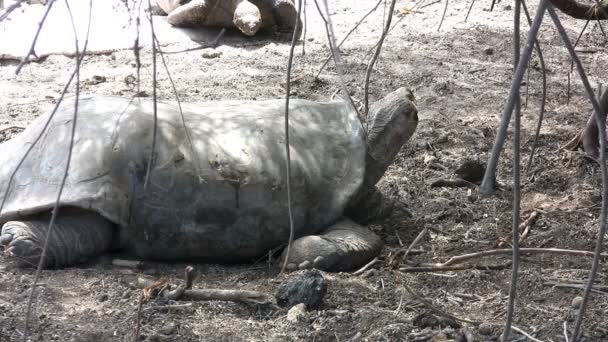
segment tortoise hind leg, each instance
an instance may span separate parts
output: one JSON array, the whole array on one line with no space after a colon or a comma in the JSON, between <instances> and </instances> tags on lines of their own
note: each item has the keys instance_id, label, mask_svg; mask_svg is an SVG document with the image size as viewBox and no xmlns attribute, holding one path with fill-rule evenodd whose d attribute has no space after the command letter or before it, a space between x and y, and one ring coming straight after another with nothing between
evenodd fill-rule
<instances>
[{"instance_id":1,"label":"tortoise hind leg","mask_svg":"<svg viewBox=\"0 0 608 342\"><path fill-rule=\"evenodd\" d=\"M329 271L342 271L351 270L363 266L378 254L382 247L382 243L379 237L368 229L348 219L344 219L329 227L320 235L315 235L305 236L295 240L292 244L288 264L288 270L304 269L313 267L319 269ZM281 259L284 260L286 252L285 250Z\"/></svg>"},{"instance_id":2,"label":"tortoise hind leg","mask_svg":"<svg viewBox=\"0 0 608 342\"><path fill-rule=\"evenodd\" d=\"M70 208L62 208L49 237L46 255L43 265L44 268L55 268L64 267L76 264L110 249L113 239L114 225L97 213ZM4 247L4 254L19 267L36 267L40 259L51 214L50 213L29 218L21 221L8 221L2 227L0 235L0 245Z\"/></svg>"}]
</instances>

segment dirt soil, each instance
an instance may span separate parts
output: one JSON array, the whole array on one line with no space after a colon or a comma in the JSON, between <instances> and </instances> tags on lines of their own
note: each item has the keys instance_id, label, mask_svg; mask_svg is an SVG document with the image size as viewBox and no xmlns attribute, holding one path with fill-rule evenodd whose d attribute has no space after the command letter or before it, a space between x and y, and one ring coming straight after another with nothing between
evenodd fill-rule
<instances>
[{"instance_id":1,"label":"dirt soil","mask_svg":"<svg viewBox=\"0 0 608 342\"><path fill-rule=\"evenodd\" d=\"M405 202L413 213L413 219L397 214L370 227L386 242L378 263L362 275L324 273L329 287L321 310L309 310L304 321L293 323L287 320L287 308L215 301L166 303L156 299L142 304L141 341L462 341L466 332L477 341L497 341L502 330L510 281L509 255L470 259L470 268L462 271L405 273L394 270L388 263L395 254L406 249L423 229L429 229L407 259L414 263L441 263L454 256L497 248L510 248L511 204L511 143L507 144L502 155L498 180L503 185L492 199L477 198L477 189L432 187L436 179L449 179L465 160L487 161L512 75L511 5L501 2L489 13L490 2L476 2L468 22L464 23L469 1L451 0L440 32L436 31L446 2L433 2L402 18L387 40L371 80L372 101L401 86L412 88L417 99L420 121L415 137L404 147L382 181L381 188L389 195ZM523 175L522 220L536 214L521 247L559 248L592 251L596 241L600 200L599 168L580 153L559 150L582 128L591 107L578 77L574 76L568 103L567 82L570 60L546 16L540 39L547 65L548 89L547 107L538 150L530 168ZM180 282L186 264L145 263L143 271L112 266L112 256L105 256L84 265L68 269L44 271L35 298L30 341L132 341L141 291L130 285L139 274ZM289 45L270 36L255 39L237 38L219 48L167 56L167 62L183 102L282 97ZM572 301L583 292L577 288L587 277L591 261L588 257L544 254L525 256L521 265L514 325L543 341L564 341L564 323L571 330L576 312ZM7 61L0 66L0 142L15 136L36 117L54 105L74 65L74 58L52 55L44 61L27 65L19 76L14 76L15 64ZM314 79L328 52L324 30L313 4L309 2L305 49L300 43L296 50L292 96L326 101L339 87L339 80L333 65ZM281 281L289 277L264 260L243 265L193 264L198 274L194 287L258 290L273 294ZM137 74L132 51L126 50L86 58L82 71L82 93L132 96L136 90L129 81ZM22 341L27 300L34 270L7 268L0 256L0 341ZM364 72L384 19L381 9L359 28L341 49L347 85L356 100L362 100ZM523 92L522 162L527 163L532 148L542 92L538 56L534 56ZM591 295L585 322L585 341L608 341L608 274L600 271L597 291ZM580 41L581 57L593 84L603 80L607 64L606 43L598 26L592 22ZM342 38L374 3L338 0L330 2L338 36ZM143 51L142 90L151 95L151 58L149 49ZM470 322L434 318L430 307L405 290L406 284L442 312ZM159 98L172 99L172 90L165 71L160 67ZM576 37L585 23L564 18L571 37ZM398 1L397 9L413 7L414 1ZM498 265L497 270L478 270L482 265ZM513 341L526 341L519 332L513 332ZM166 45L167 50L197 45ZM536 2L527 5L535 12ZM409 266L403 262L396 268Z\"/></svg>"}]
</instances>

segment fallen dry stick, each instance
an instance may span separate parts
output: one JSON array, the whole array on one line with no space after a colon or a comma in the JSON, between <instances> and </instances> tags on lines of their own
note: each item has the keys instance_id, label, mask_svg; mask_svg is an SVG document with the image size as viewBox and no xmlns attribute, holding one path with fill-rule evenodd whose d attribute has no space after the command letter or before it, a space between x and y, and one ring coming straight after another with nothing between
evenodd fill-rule
<instances>
[{"instance_id":1,"label":"fallen dry stick","mask_svg":"<svg viewBox=\"0 0 608 342\"><path fill-rule=\"evenodd\" d=\"M482 257L498 255L512 255L512 249L508 249L496 249L461 255L452 257L447 261L443 263L427 264L422 264L419 266L432 267L443 267L458 264L469 260L482 258ZM548 248L520 248L520 254L548 254L567 255L580 256L593 257L594 253L589 251ZM608 258L608 253L602 253L600 257Z\"/></svg>"},{"instance_id":2,"label":"fallen dry stick","mask_svg":"<svg viewBox=\"0 0 608 342\"><path fill-rule=\"evenodd\" d=\"M528 236L530 228L537 218L539 214L540 213L536 210L535 209L525 221L521 223L519 227L520 231L524 230L523 231L520 237L520 242L522 241Z\"/></svg>"},{"instance_id":3,"label":"fallen dry stick","mask_svg":"<svg viewBox=\"0 0 608 342\"><path fill-rule=\"evenodd\" d=\"M495 265L462 265L440 266L419 266L405 267L399 268L399 271L406 273L429 272L446 272L451 271L474 270L480 270L484 271L495 270L500 270L508 268L511 266L511 262L507 262L507 263Z\"/></svg>"},{"instance_id":4,"label":"fallen dry stick","mask_svg":"<svg viewBox=\"0 0 608 342\"><path fill-rule=\"evenodd\" d=\"M202 301L211 300L228 301L241 302L253 304L269 304L274 303L273 297L265 293L255 291L243 290L209 289L186 289L186 286L179 286L171 290L163 292L163 297L174 300L185 300ZM135 285L139 288L146 288L155 283L154 280L139 277Z\"/></svg>"}]
</instances>

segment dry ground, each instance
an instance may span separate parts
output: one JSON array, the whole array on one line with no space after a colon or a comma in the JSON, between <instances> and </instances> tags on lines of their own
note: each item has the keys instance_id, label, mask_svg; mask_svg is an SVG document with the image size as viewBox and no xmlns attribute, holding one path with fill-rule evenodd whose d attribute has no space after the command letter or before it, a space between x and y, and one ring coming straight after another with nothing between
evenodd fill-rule
<instances>
[{"instance_id":1,"label":"dry ground","mask_svg":"<svg viewBox=\"0 0 608 342\"><path fill-rule=\"evenodd\" d=\"M285 309L223 302L199 302L178 309L150 309L142 316L142 340L153 341L426 341L457 341L461 328L423 322L430 309L402 289L407 284L446 313L486 325L460 324L480 341L497 340L501 329L490 325L504 319L510 274L508 269L490 271L468 270L456 272L403 274L389 270L384 263L390 255L408 245L424 227L430 228L412 259L419 262L442 262L455 255L509 246L511 203L507 186L490 199L469 200L466 188L430 188L432 181L450 177L461 162L468 159L487 160L512 73L511 58L511 6L500 2L493 12L488 12L489 2L477 2L468 23L463 23L468 1L451 1L447 19L440 32L436 30L445 2L434 3L403 19L387 40L371 83L372 100L402 85L414 89L421 119L415 138L403 149L383 180L382 188L405 201L414 213L413 220L396 216L372 227L387 243L376 270L363 277L346 273L326 275L330 286L322 310L310 312L307 322L288 323ZM592 250L595 242L600 199L598 167L585 160L580 153L559 150L584 124L590 106L577 79L573 82L571 102L566 101L569 60L547 19L540 37L548 67L549 91L545 124L541 132L539 150L530 170L524 174L523 218L536 209L540 214L522 243L524 247L548 247ZM139 272L112 266L108 256L81 267L43 272L34 307L32 341L130 341L134 329L139 292L129 285ZM282 97L288 46L271 38L220 46L214 59L208 51L168 56L168 62L183 101ZM563 341L563 323L572 326L575 315L571 300L583 292L577 289L552 287L549 282L577 283L587 278L590 258L543 255L523 258L514 324L544 341ZM0 66L0 141L12 138L23 127L54 104L75 61L69 57L51 56L45 62L29 64L18 77L13 74L16 65L7 62ZM333 66L314 81L314 76L328 53L323 29L311 3L304 55L298 46L294 74L300 76L293 86L294 96L325 100L340 86ZM244 265L195 265L199 275L194 286L252 289L273 293L283 277L264 262ZM135 90L124 81L136 73L131 51L120 51L107 55L88 57L83 68L83 93L132 95ZM0 341L21 341L26 300L34 271L5 269L0 257ZM379 35L383 15L379 12L368 24L364 24L342 49L348 85L356 99L363 99L362 82L370 50ZM529 157L540 100L540 75L536 56L532 62L523 114L523 161ZM581 55L594 84L605 76L607 59L605 40L597 27L584 36L580 45L587 52ZM608 296L605 292L592 295L585 324L586 341L608 341ZM331 1L340 38L344 35L373 3L342 0ZM185 264L146 263L144 273L159 277L181 278ZM506 146L500 166L499 181L510 182L510 145ZM143 87L150 94L150 51L144 51ZM171 98L170 83L161 71L160 97ZM504 264L508 256L474 260L473 264ZM584 23L567 20L570 35L575 38ZM598 282L606 289L608 277L603 271ZM103 83L87 82L96 76L106 77ZM411 1L398 1L398 7L413 6ZM165 304L153 302L144 304L144 309Z\"/></svg>"}]
</instances>

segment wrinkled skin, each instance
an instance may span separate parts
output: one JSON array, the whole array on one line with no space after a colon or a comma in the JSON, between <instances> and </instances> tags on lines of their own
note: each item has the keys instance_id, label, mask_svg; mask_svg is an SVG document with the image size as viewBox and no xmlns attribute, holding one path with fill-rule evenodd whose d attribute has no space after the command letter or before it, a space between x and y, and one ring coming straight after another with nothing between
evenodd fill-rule
<instances>
[{"instance_id":1,"label":"wrinkled skin","mask_svg":"<svg viewBox=\"0 0 608 342\"><path fill-rule=\"evenodd\" d=\"M194 0L190 1L180 0L156 0L157 5L168 17L168 23L178 27L198 27L209 26L239 29L242 33L248 36L254 36L259 30L274 32L292 32L297 25L299 30L301 24L297 18L296 8L291 0Z\"/></svg>"},{"instance_id":2,"label":"wrinkled skin","mask_svg":"<svg viewBox=\"0 0 608 342\"><path fill-rule=\"evenodd\" d=\"M115 247L139 258L162 260L208 260L235 262L252 260L285 243L290 231L287 217L283 119L283 100L213 102L189 105L183 104L183 118L175 104L158 103L158 133L154 161L147 186L145 182L153 131L153 107L150 100L112 97L94 97L81 99L70 173L62 197L58 220L49 241L49 254L44 267L70 266ZM373 258L381 249L381 240L360 224L343 217L343 213L368 211L370 198L378 199L375 185L401 147L414 133L418 121L416 108L408 92L402 87L375 104L370 111L370 129L367 142L355 111L345 102L320 103L295 99L290 103L291 184L295 239L289 260L290 269L315 267L327 270L344 270L360 266ZM67 156L74 104L68 101L61 105L50 125L9 186L9 179L26 147L35 140L50 114L41 116L19 136L0 145L0 202L9 187L10 191L0 217L0 243L9 259L29 265L37 263Z\"/></svg>"}]
</instances>

